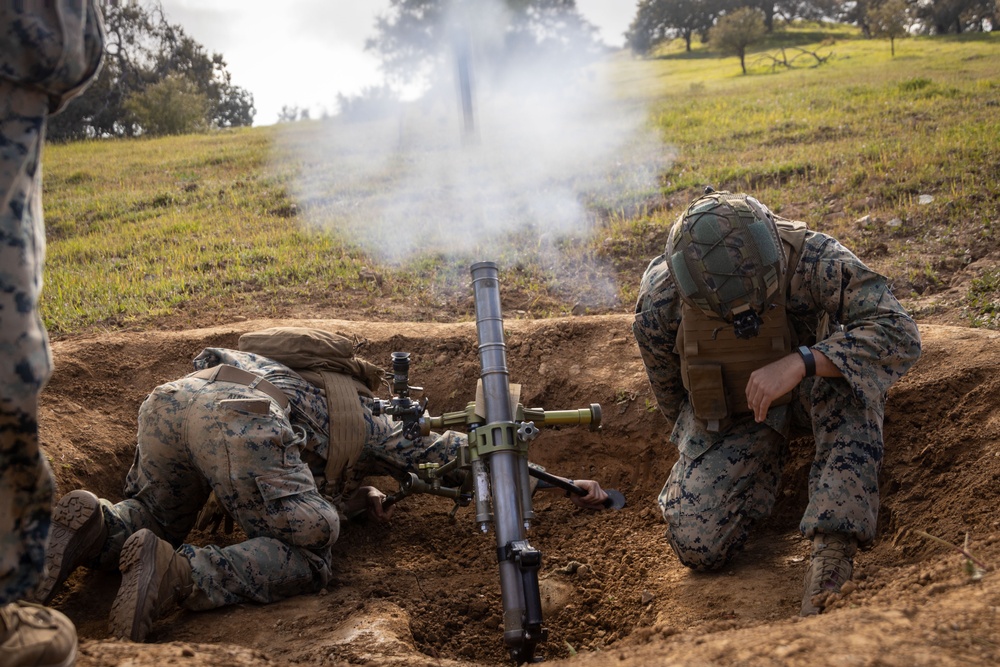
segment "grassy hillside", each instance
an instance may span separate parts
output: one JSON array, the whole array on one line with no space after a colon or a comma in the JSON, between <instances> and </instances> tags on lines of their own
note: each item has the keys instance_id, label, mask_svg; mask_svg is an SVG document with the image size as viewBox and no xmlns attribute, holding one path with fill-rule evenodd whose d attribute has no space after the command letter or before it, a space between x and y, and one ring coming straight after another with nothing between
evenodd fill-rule
<instances>
[{"instance_id":1,"label":"grassy hillside","mask_svg":"<svg viewBox=\"0 0 1000 667\"><path fill-rule=\"evenodd\" d=\"M495 259L501 263L505 306L525 317L631 310L643 266L662 249L669 224L703 186L750 192L785 216L806 220L813 227L837 236L867 262L893 279L896 292L922 318L949 313L966 323L996 326L1000 293L1000 34L898 40L894 59L885 40L864 40L848 29L808 26L782 32L747 58L752 74L742 76L737 58L720 58L700 46L689 54L674 46L646 61L622 53L594 73L611 81L624 102L643 109L664 144L658 187L580 192L589 222L587 230L544 240L559 256L540 250L546 221L537 221L512 236L509 249L485 245L467 256L434 249L395 263L382 263L355 242L356 231L337 227L338 212L367 205L393 177L393 165L324 194L329 225L307 224L294 180L315 166L277 141L285 129L276 126L154 140L98 141L46 147L44 203L50 241L42 313L54 336L112 328L197 325L234 317L308 315L451 320L469 317L472 306L466 283L468 260ZM828 60L811 68L809 54L794 60L795 68L771 67L775 57L791 58L805 50ZM350 170L353 156L346 152L325 157ZM449 220L466 212L441 210L445 236ZM401 228L384 243L398 243L407 231ZM310 124L298 123L292 132L308 132ZM345 127L343 132L359 134L363 127Z\"/></svg>"}]
</instances>

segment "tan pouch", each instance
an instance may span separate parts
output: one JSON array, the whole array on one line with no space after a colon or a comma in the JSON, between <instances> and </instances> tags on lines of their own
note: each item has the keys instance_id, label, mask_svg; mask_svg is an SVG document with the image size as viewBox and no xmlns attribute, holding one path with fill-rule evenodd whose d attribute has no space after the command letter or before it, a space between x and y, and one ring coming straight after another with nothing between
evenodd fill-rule
<instances>
[{"instance_id":1,"label":"tan pouch","mask_svg":"<svg viewBox=\"0 0 1000 667\"><path fill-rule=\"evenodd\" d=\"M729 409L727 404L725 386L722 373L722 365L713 363L688 363L687 370L688 390L695 416L707 422L721 421L729 417Z\"/></svg>"}]
</instances>

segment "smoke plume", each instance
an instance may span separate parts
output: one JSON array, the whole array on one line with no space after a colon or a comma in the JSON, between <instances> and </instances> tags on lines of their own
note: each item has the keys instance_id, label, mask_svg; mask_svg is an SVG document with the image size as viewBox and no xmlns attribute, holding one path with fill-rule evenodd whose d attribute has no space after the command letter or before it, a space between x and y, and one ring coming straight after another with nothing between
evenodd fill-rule
<instances>
[{"instance_id":1,"label":"smoke plume","mask_svg":"<svg viewBox=\"0 0 1000 667\"><path fill-rule=\"evenodd\" d=\"M414 100L394 105L373 105L368 118L357 111L321 121L283 124L277 159L296 168L292 190L302 218L309 226L337 231L377 261L400 266L426 255L461 262L492 260L504 265L520 262L539 264L555 276L580 272L580 256L568 260L559 249L565 239L585 239L595 233L608 212L626 209L655 194L669 154L656 133L648 128L645 108L608 78L609 69L589 45L564 43L561 48L538 49L501 59L495 55L508 47L510 19L503 3L477 2L475 14L452 18L439 69L425 73L424 87ZM610 283L591 290L594 301L613 300L617 288ZM598 266L593 274L609 274Z\"/></svg>"}]
</instances>

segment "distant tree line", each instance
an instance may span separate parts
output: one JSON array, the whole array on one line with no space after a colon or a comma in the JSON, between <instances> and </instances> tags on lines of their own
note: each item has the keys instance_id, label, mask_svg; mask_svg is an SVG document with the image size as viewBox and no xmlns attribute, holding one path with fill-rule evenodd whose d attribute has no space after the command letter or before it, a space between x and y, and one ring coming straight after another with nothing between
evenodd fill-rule
<instances>
[{"instance_id":1,"label":"distant tree line","mask_svg":"<svg viewBox=\"0 0 1000 667\"><path fill-rule=\"evenodd\" d=\"M902 23L906 29L925 34L950 34L974 31L988 31L1000 26L1000 4L995 0L701 0L639 0L636 14L626 34L626 43L637 54L648 54L663 42L679 38L684 39L687 50L691 50L691 41L694 36L706 42L710 31L722 17L743 8L759 11L766 31L772 32L776 23L797 20L827 20L856 25L868 36L879 34L898 36L895 26ZM885 30L887 25L893 26L890 31Z\"/></svg>"},{"instance_id":2,"label":"distant tree line","mask_svg":"<svg viewBox=\"0 0 1000 667\"><path fill-rule=\"evenodd\" d=\"M83 95L50 121L47 135L50 140L63 141L92 137L178 134L216 127L250 126L255 113L252 94L233 84L222 55L218 53L209 54L202 45L186 34L182 27L169 23L157 1L145 5L122 2L103 6L108 48L101 73Z\"/></svg>"}]
</instances>

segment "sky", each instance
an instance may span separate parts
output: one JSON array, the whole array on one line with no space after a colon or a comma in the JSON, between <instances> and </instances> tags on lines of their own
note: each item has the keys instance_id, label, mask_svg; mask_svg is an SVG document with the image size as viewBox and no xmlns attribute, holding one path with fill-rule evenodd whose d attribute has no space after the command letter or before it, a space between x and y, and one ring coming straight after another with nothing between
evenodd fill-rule
<instances>
[{"instance_id":1,"label":"sky","mask_svg":"<svg viewBox=\"0 0 1000 667\"><path fill-rule=\"evenodd\" d=\"M379 85L381 78L376 58L364 50L364 41L372 35L375 18L389 7L388 0L179 0L161 0L169 22L180 25L210 52L220 52L224 57L235 84L253 93L256 110L254 125L274 124L283 106L308 108L316 118L325 110L335 111L338 92L347 96L359 94L365 87ZM603 41L612 46L622 46L622 36L634 16L637 0L577 0L578 11L599 29Z\"/></svg>"}]
</instances>

